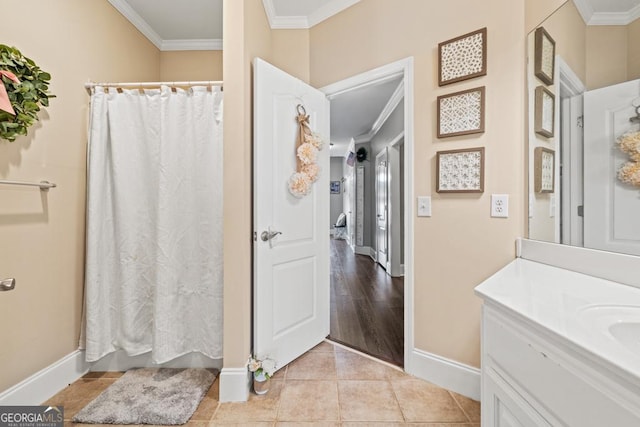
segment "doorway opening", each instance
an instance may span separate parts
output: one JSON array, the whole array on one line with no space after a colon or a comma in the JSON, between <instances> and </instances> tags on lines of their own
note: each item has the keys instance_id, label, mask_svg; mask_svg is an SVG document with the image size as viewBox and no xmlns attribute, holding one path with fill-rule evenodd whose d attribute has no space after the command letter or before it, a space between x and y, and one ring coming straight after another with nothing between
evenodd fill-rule
<instances>
[{"instance_id":1,"label":"doorway opening","mask_svg":"<svg viewBox=\"0 0 640 427\"><path fill-rule=\"evenodd\" d=\"M410 189L411 185L412 119L410 96L412 82L410 70L411 58L376 69L323 88L331 103L331 146L330 257L330 339L385 361L407 369L408 349L412 349L411 318L412 307L411 248ZM345 221L337 221L342 213Z\"/></svg>"}]
</instances>

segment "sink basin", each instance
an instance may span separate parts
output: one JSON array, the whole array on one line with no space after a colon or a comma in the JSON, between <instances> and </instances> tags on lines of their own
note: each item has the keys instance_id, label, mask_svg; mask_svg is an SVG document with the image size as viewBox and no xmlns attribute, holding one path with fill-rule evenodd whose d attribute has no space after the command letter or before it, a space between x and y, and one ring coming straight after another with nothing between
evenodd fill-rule
<instances>
[{"instance_id":1,"label":"sink basin","mask_svg":"<svg viewBox=\"0 0 640 427\"><path fill-rule=\"evenodd\" d=\"M616 340L628 349L637 354L640 354L640 322L619 322L609 326L609 331Z\"/></svg>"},{"instance_id":2,"label":"sink basin","mask_svg":"<svg viewBox=\"0 0 640 427\"><path fill-rule=\"evenodd\" d=\"M640 306L634 305L591 305L580 310L579 316L586 324L591 331L601 333L608 341L617 343L640 357Z\"/></svg>"}]
</instances>

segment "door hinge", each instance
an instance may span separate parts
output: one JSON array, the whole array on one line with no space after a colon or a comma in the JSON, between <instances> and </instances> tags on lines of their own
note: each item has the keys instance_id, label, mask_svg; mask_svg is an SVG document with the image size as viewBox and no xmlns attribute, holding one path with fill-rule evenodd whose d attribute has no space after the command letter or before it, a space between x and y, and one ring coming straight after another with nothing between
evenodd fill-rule
<instances>
[{"instance_id":1,"label":"door hinge","mask_svg":"<svg viewBox=\"0 0 640 427\"><path fill-rule=\"evenodd\" d=\"M253 233L253 241L257 241L257 233L255 230Z\"/></svg>"},{"instance_id":2,"label":"door hinge","mask_svg":"<svg viewBox=\"0 0 640 427\"><path fill-rule=\"evenodd\" d=\"M584 217L584 207L585 206L581 205L577 207L577 213L579 217Z\"/></svg>"},{"instance_id":3,"label":"door hinge","mask_svg":"<svg viewBox=\"0 0 640 427\"><path fill-rule=\"evenodd\" d=\"M582 115L577 117L577 125L579 128L583 128L584 126L584 115L583 117Z\"/></svg>"}]
</instances>

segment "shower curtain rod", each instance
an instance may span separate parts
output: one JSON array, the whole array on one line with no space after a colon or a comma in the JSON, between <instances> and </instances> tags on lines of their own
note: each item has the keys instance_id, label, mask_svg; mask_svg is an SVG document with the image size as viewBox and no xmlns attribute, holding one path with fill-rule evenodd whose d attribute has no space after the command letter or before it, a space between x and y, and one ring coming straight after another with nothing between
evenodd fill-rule
<instances>
[{"instance_id":1,"label":"shower curtain rod","mask_svg":"<svg viewBox=\"0 0 640 427\"><path fill-rule=\"evenodd\" d=\"M108 83L101 83L89 82L84 85L86 90L90 93L91 89L97 86L121 88L156 88L165 85L165 86L176 87L205 86L223 86L223 81L184 81L180 82L130 82Z\"/></svg>"}]
</instances>

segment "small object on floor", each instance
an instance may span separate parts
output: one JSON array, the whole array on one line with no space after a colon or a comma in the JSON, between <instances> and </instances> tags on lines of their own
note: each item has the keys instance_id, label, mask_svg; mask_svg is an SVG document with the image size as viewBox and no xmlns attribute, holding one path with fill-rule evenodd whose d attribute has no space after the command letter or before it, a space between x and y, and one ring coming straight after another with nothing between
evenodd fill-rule
<instances>
[{"instance_id":1,"label":"small object on floor","mask_svg":"<svg viewBox=\"0 0 640 427\"><path fill-rule=\"evenodd\" d=\"M128 371L85 407L71 421L78 423L107 424L133 424L178 425L186 423L191 417L201 401L211 386L218 373L215 369L198 369L142 368Z\"/></svg>"}]
</instances>

